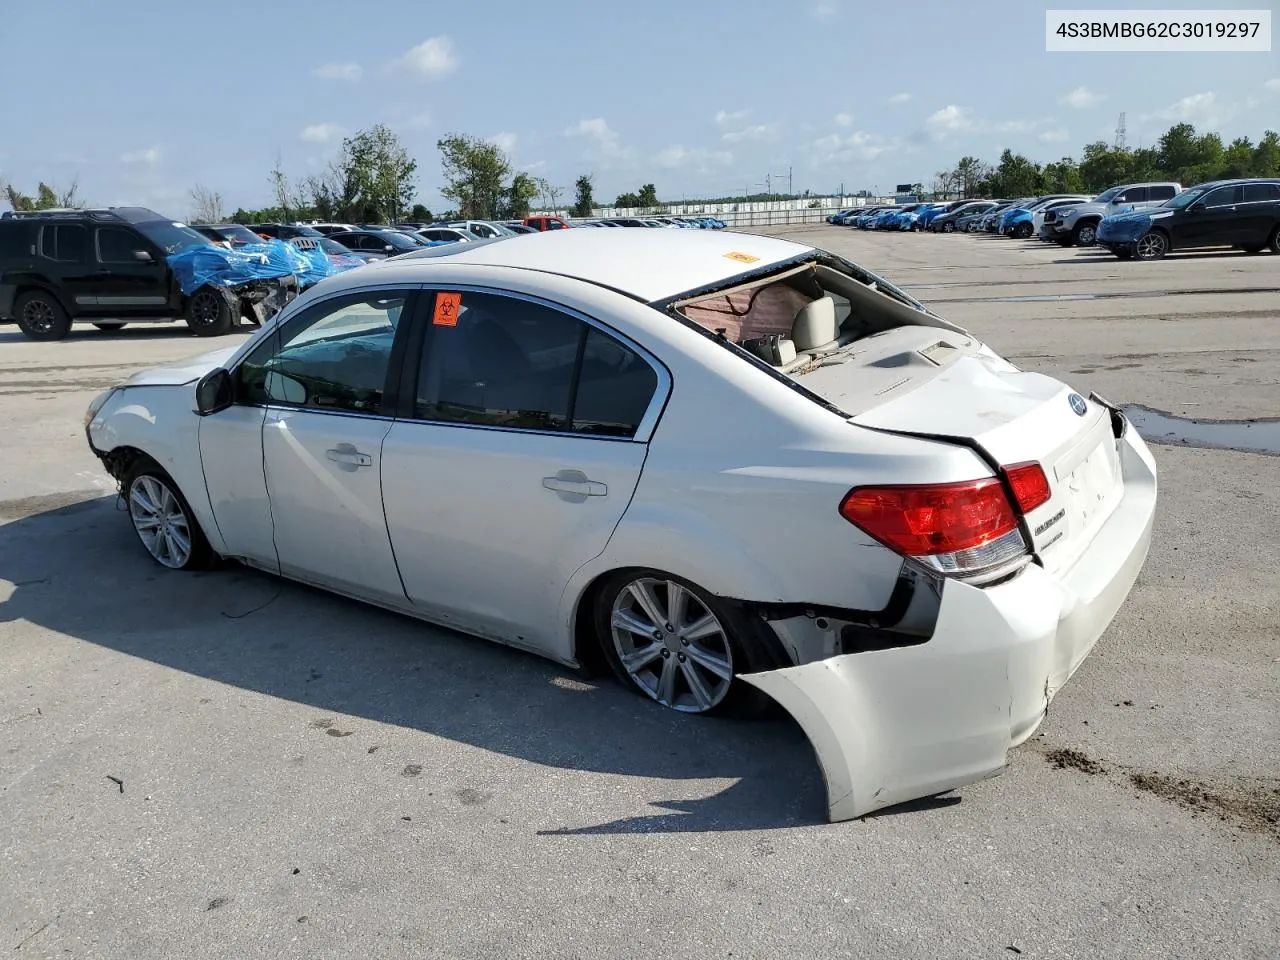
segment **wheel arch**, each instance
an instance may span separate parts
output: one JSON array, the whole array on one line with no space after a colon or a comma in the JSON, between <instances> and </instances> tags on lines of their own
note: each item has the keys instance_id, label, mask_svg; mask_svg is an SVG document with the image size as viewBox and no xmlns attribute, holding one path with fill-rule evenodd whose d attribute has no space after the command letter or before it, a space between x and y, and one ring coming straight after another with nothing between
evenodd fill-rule
<instances>
[{"instance_id":1,"label":"wheel arch","mask_svg":"<svg viewBox=\"0 0 1280 960\"><path fill-rule=\"evenodd\" d=\"M70 318L74 318L82 314L73 302L69 302L54 284L39 278L27 277L15 277L12 286L14 287L13 298L14 309L16 318L16 304L21 297L30 292L39 292L47 294L53 297Z\"/></svg>"}]
</instances>

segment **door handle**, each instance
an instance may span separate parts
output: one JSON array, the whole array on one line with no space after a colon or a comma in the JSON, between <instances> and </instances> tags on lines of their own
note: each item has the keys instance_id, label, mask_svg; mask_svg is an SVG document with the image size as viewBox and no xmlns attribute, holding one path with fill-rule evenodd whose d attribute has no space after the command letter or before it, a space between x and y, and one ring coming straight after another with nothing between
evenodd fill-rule
<instances>
[{"instance_id":1,"label":"door handle","mask_svg":"<svg viewBox=\"0 0 1280 960\"><path fill-rule=\"evenodd\" d=\"M564 470L551 477L543 477L542 482L543 487L554 492L580 497L599 496L607 496L607 487L604 483L590 480L579 471Z\"/></svg>"},{"instance_id":2,"label":"door handle","mask_svg":"<svg viewBox=\"0 0 1280 960\"><path fill-rule=\"evenodd\" d=\"M326 458L339 463L357 466L372 466L372 457L367 454L357 451L352 448L339 448L326 450Z\"/></svg>"}]
</instances>

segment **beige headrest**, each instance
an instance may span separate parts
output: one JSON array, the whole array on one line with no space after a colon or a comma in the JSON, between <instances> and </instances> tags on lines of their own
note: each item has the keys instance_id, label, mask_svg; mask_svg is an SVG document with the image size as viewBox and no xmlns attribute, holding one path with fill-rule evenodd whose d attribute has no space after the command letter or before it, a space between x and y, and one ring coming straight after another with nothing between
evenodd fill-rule
<instances>
[{"instance_id":1,"label":"beige headrest","mask_svg":"<svg viewBox=\"0 0 1280 960\"><path fill-rule=\"evenodd\" d=\"M809 303L799 311L793 324L792 339L797 351L810 350L830 343L838 338L838 328L834 300L829 296L824 296Z\"/></svg>"}]
</instances>

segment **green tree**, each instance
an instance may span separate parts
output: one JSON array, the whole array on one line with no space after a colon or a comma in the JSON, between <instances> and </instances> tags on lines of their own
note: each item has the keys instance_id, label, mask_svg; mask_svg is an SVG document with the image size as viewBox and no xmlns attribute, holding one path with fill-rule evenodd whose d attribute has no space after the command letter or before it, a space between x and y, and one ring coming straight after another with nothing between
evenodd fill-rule
<instances>
[{"instance_id":1,"label":"green tree","mask_svg":"<svg viewBox=\"0 0 1280 960\"><path fill-rule=\"evenodd\" d=\"M440 191L443 196L456 202L463 218L492 219L498 212L507 191L506 179L512 169L506 153L493 143L463 134L451 134L436 143L441 155L445 184Z\"/></svg>"},{"instance_id":2,"label":"green tree","mask_svg":"<svg viewBox=\"0 0 1280 960\"><path fill-rule=\"evenodd\" d=\"M412 207L409 214L408 219L414 222L431 222L433 218L431 211L420 203L415 203Z\"/></svg>"},{"instance_id":3,"label":"green tree","mask_svg":"<svg viewBox=\"0 0 1280 960\"><path fill-rule=\"evenodd\" d=\"M613 205L617 208L633 209L642 206L639 196L633 192L629 192L618 195Z\"/></svg>"},{"instance_id":4,"label":"green tree","mask_svg":"<svg viewBox=\"0 0 1280 960\"><path fill-rule=\"evenodd\" d=\"M82 206L78 193L78 180L73 180L70 186L63 191L42 181L38 182L35 196L26 195L9 182L0 180L0 191L14 211L31 211L58 208L74 208Z\"/></svg>"},{"instance_id":5,"label":"green tree","mask_svg":"<svg viewBox=\"0 0 1280 960\"><path fill-rule=\"evenodd\" d=\"M530 215L532 202L539 194L539 185L537 179L525 172L519 172L513 177L510 185L507 189L505 203L507 216L513 219L524 219Z\"/></svg>"},{"instance_id":6,"label":"green tree","mask_svg":"<svg viewBox=\"0 0 1280 960\"><path fill-rule=\"evenodd\" d=\"M1272 130L1267 130L1262 137L1254 151L1252 167L1255 176L1275 177L1280 175L1280 134Z\"/></svg>"},{"instance_id":7,"label":"green tree","mask_svg":"<svg viewBox=\"0 0 1280 960\"><path fill-rule=\"evenodd\" d=\"M1116 149L1102 140L1085 146L1079 167L1085 190L1096 193L1123 182L1130 177L1133 166L1133 156L1126 150Z\"/></svg>"},{"instance_id":8,"label":"green tree","mask_svg":"<svg viewBox=\"0 0 1280 960\"><path fill-rule=\"evenodd\" d=\"M400 219L403 211L410 208L416 194L415 178L417 163L409 154L393 131L384 124L377 124L344 140L334 179L342 184L343 206L356 209L364 215L357 219L393 223Z\"/></svg>"},{"instance_id":9,"label":"green tree","mask_svg":"<svg viewBox=\"0 0 1280 960\"><path fill-rule=\"evenodd\" d=\"M584 174L575 179L575 201L570 210L570 216L583 218L591 216L595 203L593 196L593 178L591 174Z\"/></svg>"},{"instance_id":10,"label":"green tree","mask_svg":"<svg viewBox=\"0 0 1280 960\"><path fill-rule=\"evenodd\" d=\"M1221 161L1219 176L1235 178L1254 176L1254 146L1248 137L1238 137L1224 150Z\"/></svg>"},{"instance_id":11,"label":"green tree","mask_svg":"<svg viewBox=\"0 0 1280 960\"><path fill-rule=\"evenodd\" d=\"M638 206L645 208L655 208L660 204L654 183L649 183L641 186L637 196L639 202Z\"/></svg>"},{"instance_id":12,"label":"green tree","mask_svg":"<svg viewBox=\"0 0 1280 960\"><path fill-rule=\"evenodd\" d=\"M1021 154L1014 154L1010 149L1004 149L999 162L986 183L986 189L992 196L1013 198L1034 196L1044 192L1044 174L1039 166Z\"/></svg>"},{"instance_id":13,"label":"green tree","mask_svg":"<svg viewBox=\"0 0 1280 960\"><path fill-rule=\"evenodd\" d=\"M1079 167L1072 157L1065 157L1056 163L1047 163L1043 169L1043 183L1046 190L1051 192L1066 193L1085 193Z\"/></svg>"},{"instance_id":14,"label":"green tree","mask_svg":"<svg viewBox=\"0 0 1280 960\"><path fill-rule=\"evenodd\" d=\"M990 166L978 158L971 156L964 156L957 164L951 176L951 180L955 189L959 191L962 198L967 198L982 195L984 185L991 175L991 170Z\"/></svg>"}]
</instances>

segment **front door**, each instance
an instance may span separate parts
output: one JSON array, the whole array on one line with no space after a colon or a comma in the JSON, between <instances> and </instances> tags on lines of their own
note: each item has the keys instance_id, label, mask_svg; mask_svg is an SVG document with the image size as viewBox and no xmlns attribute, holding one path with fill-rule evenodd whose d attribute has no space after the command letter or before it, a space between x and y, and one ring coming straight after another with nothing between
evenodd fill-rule
<instances>
[{"instance_id":1,"label":"front door","mask_svg":"<svg viewBox=\"0 0 1280 960\"><path fill-rule=\"evenodd\" d=\"M1173 234L1174 249L1235 244L1241 242L1237 208L1241 188L1237 185L1217 188L1206 194L1204 198L1174 217Z\"/></svg>"},{"instance_id":2,"label":"front door","mask_svg":"<svg viewBox=\"0 0 1280 960\"><path fill-rule=\"evenodd\" d=\"M407 403L383 447L383 494L388 525L408 597L429 617L465 630L560 657L568 656L567 625L555 622L559 601L572 574L604 550L635 489L647 451L647 434L665 397L664 376L649 360L605 330L554 306L500 293L438 292L419 357L408 356L404 384Z\"/></svg>"},{"instance_id":3,"label":"front door","mask_svg":"<svg viewBox=\"0 0 1280 960\"><path fill-rule=\"evenodd\" d=\"M261 450L274 547L282 574L366 599L395 604L406 603L384 517L380 481L383 442L393 422L385 405L393 346L402 321L413 309L416 293L401 289L379 289L338 295L313 305L288 321L246 358L236 374L247 399L265 407Z\"/></svg>"},{"instance_id":4,"label":"front door","mask_svg":"<svg viewBox=\"0 0 1280 960\"><path fill-rule=\"evenodd\" d=\"M95 254L98 270L97 301L94 313L106 317L144 317L173 315L170 308L169 271L164 261L141 236L132 230L113 226L100 226L95 229ZM146 261L140 260L138 253L146 253L152 258Z\"/></svg>"}]
</instances>

